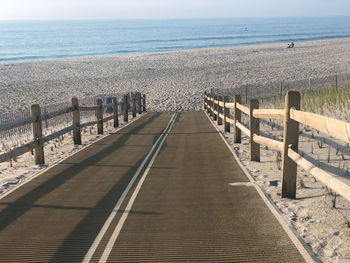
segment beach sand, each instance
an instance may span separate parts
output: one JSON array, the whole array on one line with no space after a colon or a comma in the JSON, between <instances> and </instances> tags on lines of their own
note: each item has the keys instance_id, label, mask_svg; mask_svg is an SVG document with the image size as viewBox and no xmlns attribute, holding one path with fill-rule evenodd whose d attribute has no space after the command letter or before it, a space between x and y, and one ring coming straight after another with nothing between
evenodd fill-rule
<instances>
[{"instance_id":1,"label":"beach sand","mask_svg":"<svg viewBox=\"0 0 350 263\"><path fill-rule=\"evenodd\" d=\"M69 101L74 96L79 98L98 94L127 92L137 90L148 95L148 110L158 110L162 111L199 109L201 105L203 92L212 88L229 88L238 87L243 84L262 83L268 83L273 81L317 78L344 72L350 72L350 39L338 39L297 43L294 49L287 49L285 44L277 44L241 47L203 49L134 55L78 58L24 63L0 64L0 87L2 95L0 102L0 108L2 112L14 111L18 109L27 111L31 104L38 103L42 105L65 101Z\"/></svg>"}]
</instances>

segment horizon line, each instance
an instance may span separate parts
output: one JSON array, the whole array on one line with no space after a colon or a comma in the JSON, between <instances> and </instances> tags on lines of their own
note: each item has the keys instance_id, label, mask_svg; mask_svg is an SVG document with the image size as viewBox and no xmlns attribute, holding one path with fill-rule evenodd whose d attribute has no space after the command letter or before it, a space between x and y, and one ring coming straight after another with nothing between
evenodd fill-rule
<instances>
[{"instance_id":1,"label":"horizon line","mask_svg":"<svg viewBox=\"0 0 350 263\"><path fill-rule=\"evenodd\" d=\"M118 20L197 20L208 19L206 20L215 19L252 19L257 18L255 19L268 18L315 18L320 17L324 18L341 17L350 17L350 15L312 15L308 16L300 15L292 15L290 16L254 16L248 17L250 16L234 17L182 17L160 18L162 17L156 18L135 18L129 17L131 18L59 18L27 19L20 19L22 18L16 19L0 19L1 22L24 21L95 21Z\"/></svg>"}]
</instances>

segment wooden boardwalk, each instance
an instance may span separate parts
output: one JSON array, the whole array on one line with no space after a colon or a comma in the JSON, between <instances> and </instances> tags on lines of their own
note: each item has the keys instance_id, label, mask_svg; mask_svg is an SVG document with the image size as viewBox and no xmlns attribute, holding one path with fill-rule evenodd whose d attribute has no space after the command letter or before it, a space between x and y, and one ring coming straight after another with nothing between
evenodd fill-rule
<instances>
[{"instance_id":1,"label":"wooden boardwalk","mask_svg":"<svg viewBox=\"0 0 350 263\"><path fill-rule=\"evenodd\" d=\"M223 262L301 262L305 261L281 226L253 187L241 185L233 186L229 184L249 181L216 131L202 111L178 113L150 113L116 133L108 136L55 166L0 200L0 262Z\"/></svg>"}]
</instances>

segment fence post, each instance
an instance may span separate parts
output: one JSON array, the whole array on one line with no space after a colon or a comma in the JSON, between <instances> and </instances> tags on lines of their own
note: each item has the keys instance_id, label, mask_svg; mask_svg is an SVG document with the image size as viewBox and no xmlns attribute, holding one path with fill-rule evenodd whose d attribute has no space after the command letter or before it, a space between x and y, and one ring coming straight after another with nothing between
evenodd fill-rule
<instances>
[{"instance_id":1,"label":"fence post","mask_svg":"<svg viewBox=\"0 0 350 263\"><path fill-rule=\"evenodd\" d=\"M112 100L113 107L114 123L114 128L118 127L119 125L118 109L118 102L117 97L113 97Z\"/></svg>"},{"instance_id":2,"label":"fence post","mask_svg":"<svg viewBox=\"0 0 350 263\"><path fill-rule=\"evenodd\" d=\"M141 93L139 92L137 93L138 103L138 113L141 114L142 114L142 110L141 99Z\"/></svg>"},{"instance_id":3,"label":"fence post","mask_svg":"<svg viewBox=\"0 0 350 263\"><path fill-rule=\"evenodd\" d=\"M217 120L217 125L222 125L222 117L221 119L220 114L224 113L223 112L222 108L219 103L220 103L221 100L222 102L222 96L218 96L218 100L217 109L218 113Z\"/></svg>"},{"instance_id":4,"label":"fence post","mask_svg":"<svg viewBox=\"0 0 350 263\"><path fill-rule=\"evenodd\" d=\"M123 100L124 106L124 122L128 122L128 94L125 94L124 97L124 102Z\"/></svg>"},{"instance_id":5,"label":"fence post","mask_svg":"<svg viewBox=\"0 0 350 263\"><path fill-rule=\"evenodd\" d=\"M75 145L80 145L82 144L81 137L80 121L80 117L79 102L77 98L72 98L72 104L73 110L72 114L73 122L72 124L75 126L73 130L73 141Z\"/></svg>"},{"instance_id":6,"label":"fence post","mask_svg":"<svg viewBox=\"0 0 350 263\"><path fill-rule=\"evenodd\" d=\"M211 109L210 111L211 103L211 99L210 101L211 96L208 92L207 94L208 98L207 103L208 107L207 108L207 112L210 116Z\"/></svg>"},{"instance_id":7,"label":"fence post","mask_svg":"<svg viewBox=\"0 0 350 263\"><path fill-rule=\"evenodd\" d=\"M96 102L97 107L98 105L98 110L96 112L97 119L98 123L97 124L98 134L103 134L103 106L102 99L97 99Z\"/></svg>"},{"instance_id":8,"label":"fence post","mask_svg":"<svg viewBox=\"0 0 350 263\"><path fill-rule=\"evenodd\" d=\"M214 108L213 99L213 95L211 92L210 96L211 100L210 99L210 104L209 104L211 108L210 107L210 111L209 114L210 112L210 117L213 117L213 108L214 110L213 106Z\"/></svg>"},{"instance_id":9,"label":"fence post","mask_svg":"<svg viewBox=\"0 0 350 263\"><path fill-rule=\"evenodd\" d=\"M147 95L143 94L143 112L146 112L146 96Z\"/></svg>"},{"instance_id":10,"label":"fence post","mask_svg":"<svg viewBox=\"0 0 350 263\"><path fill-rule=\"evenodd\" d=\"M134 119L136 116L136 94L134 93L132 93L132 109L133 107L132 111L132 115Z\"/></svg>"},{"instance_id":11,"label":"fence post","mask_svg":"<svg viewBox=\"0 0 350 263\"><path fill-rule=\"evenodd\" d=\"M254 109L258 109L259 107L259 101L256 99L252 99L250 102L250 143L251 157L251 161L261 162L260 161L260 145L253 140L254 134L259 135L260 129L259 125L260 123L259 118L255 118L253 115L253 113Z\"/></svg>"},{"instance_id":12,"label":"fence post","mask_svg":"<svg viewBox=\"0 0 350 263\"><path fill-rule=\"evenodd\" d=\"M224 124L225 132L230 132L230 124L227 120L228 117L229 119L229 108L226 107L226 103L229 101L227 96L225 96L224 99Z\"/></svg>"},{"instance_id":13,"label":"fence post","mask_svg":"<svg viewBox=\"0 0 350 263\"><path fill-rule=\"evenodd\" d=\"M204 111L207 107L206 106L206 97L207 93L205 90L204 97Z\"/></svg>"},{"instance_id":14,"label":"fence post","mask_svg":"<svg viewBox=\"0 0 350 263\"><path fill-rule=\"evenodd\" d=\"M236 95L234 98L234 122L233 126L234 132L234 143L241 143L241 130L236 126L237 122L241 122L241 112L237 107L237 103L241 104L241 97L240 95Z\"/></svg>"},{"instance_id":15,"label":"fence post","mask_svg":"<svg viewBox=\"0 0 350 263\"><path fill-rule=\"evenodd\" d=\"M214 112L216 111L217 112L218 111L217 104L216 105L215 101L213 101L213 120L216 121L217 121L217 113ZM214 100L216 100L219 98L216 96L214 96Z\"/></svg>"},{"instance_id":16,"label":"fence post","mask_svg":"<svg viewBox=\"0 0 350 263\"><path fill-rule=\"evenodd\" d=\"M36 119L32 124L32 128L33 140L38 142L38 146L34 148L34 156L35 164L43 164L45 163L44 154L44 150L42 136L42 128L41 113L41 109L39 105L35 104L31 106L31 115L35 117L36 117Z\"/></svg>"},{"instance_id":17,"label":"fence post","mask_svg":"<svg viewBox=\"0 0 350 263\"><path fill-rule=\"evenodd\" d=\"M294 161L289 158L288 153L288 149L291 147L294 151L298 152L299 122L295 121L290 118L290 109L293 108L299 111L300 107L300 93L295 91L288 91L285 97L285 106L284 129L284 147L282 163L282 197L293 198L293 200L296 196L296 185L297 169L297 165Z\"/></svg>"}]
</instances>

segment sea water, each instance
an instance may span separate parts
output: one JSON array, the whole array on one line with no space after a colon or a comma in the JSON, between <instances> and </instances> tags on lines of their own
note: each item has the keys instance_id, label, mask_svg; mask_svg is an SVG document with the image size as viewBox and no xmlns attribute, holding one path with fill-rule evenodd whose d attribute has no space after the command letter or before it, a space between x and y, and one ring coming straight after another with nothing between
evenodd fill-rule
<instances>
[{"instance_id":1,"label":"sea water","mask_svg":"<svg viewBox=\"0 0 350 263\"><path fill-rule=\"evenodd\" d=\"M74 21L0 21L0 63L5 63L89 56L97 56L116 55L179 50L203 48L239 46L273 43L280 43L286 46L291 40L295 43L303 41L350 37L350 17L290 17L288 18L239 18L215 19L127 20L96 20Z\"/></svg>"}]
</instances>

